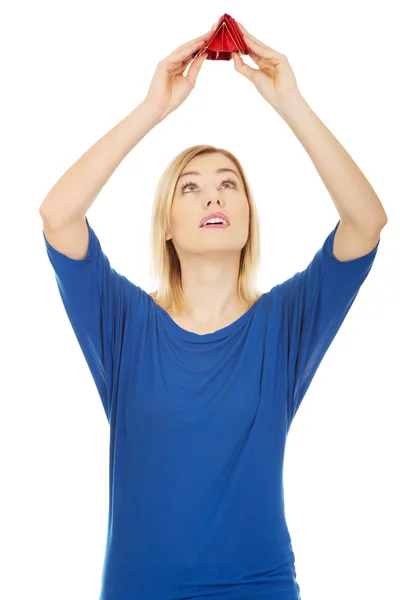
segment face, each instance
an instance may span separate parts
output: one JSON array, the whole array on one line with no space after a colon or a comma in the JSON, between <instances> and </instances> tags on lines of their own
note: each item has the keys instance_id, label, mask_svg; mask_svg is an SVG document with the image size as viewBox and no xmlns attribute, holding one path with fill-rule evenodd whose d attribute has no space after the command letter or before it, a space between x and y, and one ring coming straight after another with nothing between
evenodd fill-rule
<instances>
[{"instance_id":1,"label":"face","mask_svg":"<svg viewBox=\"0 0 400 600\"><path fill-rule=\"evenodd\" d=\"M171 238L180 259L183 255L213 253L217 257L225 253L240 253L248 239L250 210L242 179L235 163L222 154L215 153L193 158L183 170L177 183L171 210L171 229L168 233L166 240ZM227 218L230 224L227 228L199 227L201 219L215 212L223 213ZM229 171L218 173L218 169L232 169L235 173ZM195 171L200 174L184 175L190 171Z\"/></svg>"}]
</instances>

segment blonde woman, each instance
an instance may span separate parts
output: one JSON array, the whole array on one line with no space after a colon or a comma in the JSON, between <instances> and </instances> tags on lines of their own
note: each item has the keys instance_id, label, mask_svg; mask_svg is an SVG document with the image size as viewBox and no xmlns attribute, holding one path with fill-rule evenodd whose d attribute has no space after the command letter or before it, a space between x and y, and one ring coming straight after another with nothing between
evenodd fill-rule
<instances>
[{"instance_id":1,"label":"blonde woman","mask_svg":"<svg viewBox=\"0 0 400 600\"><path fill-rule=\"evenodd\" d=\"M293 419L319 365L374 263L386 214L365 178L302 98L287 59L246 32L240 25L258 70L244 64L239 55L233 55L235 70L249 79L301 140L333 197L340 219L304 270L264 293L257 290L256 275L260 255L258 218L249 183L238 159L227 150L204 145L186 149L174 158L163 173L156 192L151 229L154 274L158 281L157 289L149 294L113 269L85 215L120 162L149 131L183 103L193 89L206 54L191 59L211 33L182 45L158 64L146 98L128 116L87 151L56 184L42 204L43 234L65 308L96 385L110 426L110 494L108 534L100 600L187 600L197 598L299 600L301 590L296 578L295 558L285 518L283 487L283 464L286 438ZM351 194L345 192L351 178Z\"/></svg>"}]
</instances>

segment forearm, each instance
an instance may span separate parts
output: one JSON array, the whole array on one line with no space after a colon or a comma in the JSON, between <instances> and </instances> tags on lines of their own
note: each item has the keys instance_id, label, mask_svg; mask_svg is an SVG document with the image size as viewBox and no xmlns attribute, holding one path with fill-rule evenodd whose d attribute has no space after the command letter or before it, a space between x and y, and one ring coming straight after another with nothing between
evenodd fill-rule
<instances>
[{"instance_id":1,"label":"forearm","mask_svg":"<svg viewBox=\"0 0 400 600\"><path fill-rule=\"evenodd\" d=\"M387 218L385 211L379 199L370 184L361 171L343 147L312 110L302 96L293 101L287 106L277 111L289 126L305 149L327 189L343 222L345 220L367 229L386 222Z\"/></svg>"},{"instance_id":2,"label":"forearm","mask_svg":"<svg viewBox=\"0 0 400 600\"><path fill-rule=\"evenodd\" d=\"M40 207L40 215L46 218L51 227L63 226L71 220L84 216L104 186L118 166L127 155L150 130L162 120L159 114L143 101L126 117L100 139L68 169L47 195Z\"/></svg>"}]
</instances>

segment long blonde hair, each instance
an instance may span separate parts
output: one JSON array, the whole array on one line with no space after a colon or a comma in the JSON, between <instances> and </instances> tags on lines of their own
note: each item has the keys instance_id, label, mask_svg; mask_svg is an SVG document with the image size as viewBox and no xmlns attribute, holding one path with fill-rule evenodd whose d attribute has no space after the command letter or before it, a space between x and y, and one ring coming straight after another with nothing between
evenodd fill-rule
<instances>
[{"instance_id":1,"label":"long blonde hair","mask_svg":"<svg viewBox=\"0 0 400 600\"><path fill-rule=\"evenodd\" d=\"M177 313L186 306L186 302L181 283L181 271L179 258L171 240L166 240L167 232L170 228L170 213L176 186L179 176L188 163L195 157L206 154L221 153L234 162L243 180L250 211L248 239L241 252L237 287L238 297L241 302L253 304L263 294L257 287L256 282L260 259L260 243L259 220L254 200L248 180L238 159L229 151L209 145L195 145L182 151L171 161L162 174L157 187L154 200L151 224L150 275L152 282L157 281L158 285L157 290L149 293L155 302L168 312Z\"/></svg>"}]
</instances>

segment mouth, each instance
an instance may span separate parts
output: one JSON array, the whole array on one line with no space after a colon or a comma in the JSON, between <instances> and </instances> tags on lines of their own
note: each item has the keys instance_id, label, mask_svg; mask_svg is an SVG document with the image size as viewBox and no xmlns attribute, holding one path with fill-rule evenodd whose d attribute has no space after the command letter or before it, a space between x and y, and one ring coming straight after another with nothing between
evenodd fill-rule
<instances>
[{"instance_id":1,"label":"mouth","mask_svg":"<svg viewBox=\"0 0 400 600\"><path fill-rule=\"evenodd\" d=\"M221 229L225 229L229 227L229 225L228 224L218 223L219 224L215 224L201 225L200 228L211 229L217 228Z\"/></svg>"},{"instance_id":2,"label":"mouth","mask_svg":"<svg viewBox=\"0 0 400 600\"><path fill-rule=\"evenodd\" d=\"M217 225L221 228L225 228L230 225L229 219L224 213L220 212L216 212L207 215L202 218L199 224L199 227L208 227L213 228Z\"/></svg>"}]
</instances>

